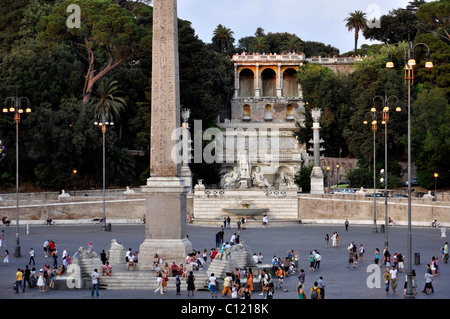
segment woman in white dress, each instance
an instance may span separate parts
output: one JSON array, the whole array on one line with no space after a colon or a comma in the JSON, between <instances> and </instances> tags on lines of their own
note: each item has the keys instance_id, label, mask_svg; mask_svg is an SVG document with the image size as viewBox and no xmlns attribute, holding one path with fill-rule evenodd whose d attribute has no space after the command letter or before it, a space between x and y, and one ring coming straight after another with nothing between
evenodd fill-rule
<instances>
[{"instance_id":1,"label":"woman in white dress","mask_svg":"<svg viewBox=\"0 0 450 319\"><path fill-rule=\"evenodd\" d=\"M45 292L45 283L43 269L40 269L38 276L37 286L39 287L39 292Z\"/></svg>"}]
</instances>

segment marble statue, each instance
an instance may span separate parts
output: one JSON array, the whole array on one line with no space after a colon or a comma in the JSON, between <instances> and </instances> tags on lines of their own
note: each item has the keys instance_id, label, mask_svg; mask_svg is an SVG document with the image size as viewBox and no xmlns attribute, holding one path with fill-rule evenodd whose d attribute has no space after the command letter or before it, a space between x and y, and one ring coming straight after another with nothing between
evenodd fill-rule
<instances>
[{"instance_id":1,"label":"marble statue","mask_svg":"<svg viewBox=\"0 0 450 319\"><path fill-rule=\"evenodd\" d=\"M261 188L264 187L270 187L270 185L268 181L264 176L259 166L258 165L255 169L255 172L253 172L252 177L253 185L254 185Z\"/></svg>"}]
</instances>

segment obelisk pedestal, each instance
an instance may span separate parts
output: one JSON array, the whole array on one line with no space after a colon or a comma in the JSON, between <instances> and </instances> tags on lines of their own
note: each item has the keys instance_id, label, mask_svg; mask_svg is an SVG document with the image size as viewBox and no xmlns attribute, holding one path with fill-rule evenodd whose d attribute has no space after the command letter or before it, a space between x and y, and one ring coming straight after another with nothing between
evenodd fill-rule
<instances>
[{"instance_id":1,"label":"obelisk pedestal","mask_svg":"<svg viewBox=\"0 0 450 319\"><path fill-rule=\"evenodd\" d=\"M178 264L185 263L186 255L193 251L193 245L186 237L186 195L189 189L181 175L181 158L173 157L173 153L176 153L180 137L175 133L180 127L180 113L178 47L178 33L177 0L153 0L153 7L152 78L151 125L150 176L146 185L142 187L142 191L146 195L146 228L145 241L140 245L138 269L152 269L154 256L156 254L170 265L173 261Z\"/></svg>"}]
</instances>

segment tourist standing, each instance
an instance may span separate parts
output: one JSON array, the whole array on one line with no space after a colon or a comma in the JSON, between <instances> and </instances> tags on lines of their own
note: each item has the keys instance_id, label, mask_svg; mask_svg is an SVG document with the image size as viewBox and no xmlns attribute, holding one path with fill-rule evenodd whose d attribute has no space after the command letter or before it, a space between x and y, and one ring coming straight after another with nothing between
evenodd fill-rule
<instances>
[{"instance_id":1,"label":"tourist standing","mask_svg":"<svg viewBox=\"0 0 450 319\"><path fill-rule=\"evenodd\" d=\"M39 292L41 293L45 293L45 289L44 270L42 269L40 269L38 276L37 285L39 288Z\"/></svg>"},{"instance_id":2,"label":"tourist standing","mask_svg":"<svg viewBox=\"0 0 450 319\"><path fill-rule=\"evenodd\" d=\"M30 254L29 264L27 265L31 265L31 263L32 261L34 266L35 265L35 261L34 256L35 258L35 253L33 248L30 248L29 254Z\"/></svg>"},{"instance_id":3,"label":"tourist standing","mask_svg":"<svg viewBox=\"0 0 450 319\"><path fill-rule=\"evenodd\" d=\"M318 281L317 284L318 282L318 287L320 290L320 296L321 298L319 299L324 299L325 297L325 287L326 285L324 281L322 276L320 276Z\"/></svg>"},{"instance_id":4,"label":"tourist standing","mask_svg":"<svg viewBox=\"0 0 450 319\"><path fill-rule=\"evenodd\" d=\"M375 252L374 256L375 254L374 262L375 264L380 266L381 267L380 263L379 265L379 260L380 256L379 249L377 248L376 247Z\"/></svg>"},{"instance_id":5,"label":"tourist standing","mask_svg":"<svg viewBox=\"0 0 450 319\"><path fill-rule=\"evenodd\" d=\"M99 297L99 275L97 271L97 269L93 269L95 270L91 273L92 284L91 293L91 297L95 296L94 295L94 289L97 297Z\"/></svg>"},{"instance_id":6,"label":"tourist standing","mask_svg":"<svg viewBox=\"0 0 450 319\"><path fill-rule=\"evenodd\" d=\"M215 296L217 299L217 279L214 274L215 273L211 273L209 280L208 278L209 284L208 286L211 293L211 295L214 299Z\"/></svg>"},{"instance_id":7,"label":"tourist standing","mask_svg":"<svg viewBox=\"0 0 450 319\"><path fill-rule=\"evenodd\" d=\"M359 252L359 259L361 263L363 261L363 257L365 250L362 243L361 245L360 243Z\"/></svg>"},{"instance_id":8,"label":"tourist standing","mask_svg":"<svg viewBox=\"0 0 450 319\"><path fill-rule=\"evenodd\" d=\"M330 247L329 244L329 238L330 240L328 233L325 235L325 248L329 248Z\"/></svg>"},{"instance_id":9,"label":"tourist standing","mask_svg":"<svg viewBox=\"0 0 450 319\"><path fill-rule=\"evenodd\" d=\"M345 226L345 230L348 231L349 223L348 219L346 219L344 224Z\"/></svg>"},{"instance_id":10,"label":"tourist standing","mask_svg":"<svg viewBox=\"0 0 450 319\"><path fill-rule=\"evenodd\" d=\"M195 276L193 275L193 271L190 271L187 280L187 286L188 296L189 296L191 292L193 297L194 296L195 286Z\"/></svg>"},{"instance_id":11,"label":"tourist standing","mask_svg":"<svg viewBox=\"0 0 450 319\"><path fill-rule=\"evenodd\" d=\"M444 263L448 263L449 255L448 246L448 242L445 242L444 247Z\"/></svg>"},{"instance_id":12,"label":"tourist standing","mask_svg":"<svg viewBox=\"0 0 450 319\"><path fill-rule=\"evenodd\" d=\"M299 283L297 291L298 297L298 299L307 299L307 297L303 288L303 286L304 285L300 284Z\"/></svg>"},{"instance_id":13,"label":"tourist standing","mask_svg":"<svg viewBox=\"0 0 450 319\"><path fill-rule=\"evenodd\" d=\"M49 241L48 239L44 242L43 247L44 253L44 257L48 257L48 251Z\"/></svg>"},{"instance_id":14,"label":"tourist standing","mask_svg":"<svg viewBox=\"0 0 450 319\"><path fill-rule=\"evenodd\" d=\"M181 295L181 282L180 275L177 273L175 277L176 291L176 295Z\"/></svg>"}]
</instances>

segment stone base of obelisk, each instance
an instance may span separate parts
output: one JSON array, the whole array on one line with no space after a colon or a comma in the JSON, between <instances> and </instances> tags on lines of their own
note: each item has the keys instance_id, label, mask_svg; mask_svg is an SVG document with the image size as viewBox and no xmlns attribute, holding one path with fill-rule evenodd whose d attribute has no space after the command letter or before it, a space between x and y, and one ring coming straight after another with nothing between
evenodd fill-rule
<instances>
[{"instance_id":1,"label":"stone base of obelisk","mask_svg":"<svg viewBox=\"0 0 450 319\"><path fill-rule=\"evenodd\" d=\"M152 177L147 180L147 185L142 187L142 192L147 195L146 202L146 228L145 241L140 245L138 269L153 269L154 254L156 254L166 262L170 265L174 262L184 264L186 260L186 254L193 252L193 244L187 239L186 232L186 196L189 190L185 183L184 179L179 177Z\"/></svg>"},{"instance_id":2,"label":"stone base of obelisk","mask_svg":"<svg viewBox=\"0 0 450 319\"><path fill-rule=\"evenodd\" d=\"M324 175L322 171L321 167L313 167L311 174L311 187L310 194L324 194Z\"/></svg>"}]
</instances>

